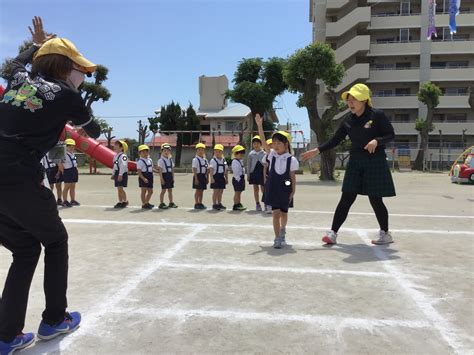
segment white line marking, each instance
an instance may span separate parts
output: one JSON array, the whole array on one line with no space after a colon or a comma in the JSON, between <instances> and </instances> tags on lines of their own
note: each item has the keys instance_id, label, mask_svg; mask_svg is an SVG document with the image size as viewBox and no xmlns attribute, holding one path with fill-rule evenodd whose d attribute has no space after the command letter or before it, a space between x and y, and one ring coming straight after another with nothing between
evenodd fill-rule
<instances>
[{"instance_id":1,"label":"white line marking","mask_svg":"<svg viewBox=\"0 0 474 355\"><path fill-rule=\"evenodd\" d=\"M426 214L410 214L390 213L390 217L403 217L426 218L431 218L462 219L474 219L474 216L470 215L448 215ZM291 212L294 213L320 214L326 214L333 215L335 210L328 211L316 210L298 210L292 209ZM112 208L112 206L102 205L82 205L78 207L91 208ZM374 216L374 212L350 212L350 214L355 215L370 216ZM194 210L194 208L188 207L179 207L178 210ZM128 209L141 209L141 206L128 206ZM230 210L227 211L230 212Z\"/></svg>"},{"instance_id":2,"label":"white line marking","mask_svg":"<svg viewBox=\"0 0 474 355\"><path fill-rule=\"evenodd\" d=\"M124 282L117 290L114 294L108 295L104 295L104 302L96 307L97 311L86 314L81 324L81 328L77 331L62 340L60 344L60 350L63 351L69 347L73 343L82 336L89 334L93 334L98 326L103 316L111 312L127 298L129 294L137 288L141 283L158 270L170 260L200 232L206 227L202 226L195 229L177 243L168 249L162 254L157 255L147 264L139 270L137 274Z\"/></svg>"},{"instance_id":3,"label":"white line marking","mask_svg":"<svg viewBox=\"0 0 474 355\"><path fill-rule=\"evenodd\" d=\"M250 228L255 229L257 225L255 224L241 224L207 223L168 222L138 221L97 220L89 219L63 219L63 222L73 224L105 224L128 225L159 226L197 227L205 227L203 228L211 227ZM400 233L428 234L453 235L474 235L474 231L441 230L395 229L391 229L391 232ZM306 225L296 225L292 226L287 226L287 229L319 230L326 231L328 227L322 227ZM342 228L343 231L356 232L364 231L365 232L378 232L378 229L345 228ZM273 229L272 224L259 224L257 228Z\"/></svg>"},{"instance_id":4,"label":"white line marking","mask_svg":"<svg viewBox=\"0 0 474 355\"><path fill-rule=\"evenodd\" d=\"M252 312L236 310L225 310L221 311L215 310L191 309L157 308L150 308L128 309L122 309L120 313L135 314L152 319L156 319L179 318L185 321L194 317L213 318L222 319L228 321L258 321L272 323L287 323L296 322L307 323L311 325L326 329L333 329L339 331L345 328L359 329L372 331L377 328L384 327L400 327L416 329L419 328L428 328L431 326L429 322L417 320L377 319L355 318L324 315L298 315L261 312Z\"/></svg>"},{"instance_id":5,"label":"white line marking","mask_svg":"<svg viewBox=\"0 0 474 355\"><path fill-rule=\"evenodd\" d=\"M372 246L372 249L375 255L381 262L383 266L393 277L398 283L400 287L415 303L432 325L440 334L445 341L456 353L461 354L468 353L468 349L465 349L461 338L468 339L468 336L458 329L447 319L442 316L432 305L432 304L426 295L420 291L418 287L408 280L404 272L398 270L394 263L390 260L388 255L379 246L373 246L368 238L367 234L361 231L357 234L367 245Z\"/></svg>"},{"instance_id":6,"label":"white line marking","mask_svg":"<svg viewBox=\"0 0 474 355\"><path fill-rule=\"evenodd\" d=\"M278 267L276 266L258 266L236 265L214 264L204 264L178 263L166 263L161 266L163 267L177 270L184 269L189 269L202 271L207 270L234 271L276 272L281 273L311 274L332 275L346 275L370 277L391 277L390 273L382 272L356 271L348 270L327 269L307 268Z\"/></svg>"}]
</instances>

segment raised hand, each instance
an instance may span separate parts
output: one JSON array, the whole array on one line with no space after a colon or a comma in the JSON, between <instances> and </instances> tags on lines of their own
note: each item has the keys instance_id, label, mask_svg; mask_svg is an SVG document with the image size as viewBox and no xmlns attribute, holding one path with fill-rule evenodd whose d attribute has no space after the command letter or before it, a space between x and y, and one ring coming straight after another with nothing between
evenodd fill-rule
<instances>
[{"instance_id":1,"label":"raised hand","mask_svg":"<svg viewBox=\"0 0 474 355\"><path fill-rule=\"evenodd\" d=\"M258 127L262 126L263 124L263 119L260 115L260 114L257 113L255 117L255 121Z\"/></svg>"},{"instance_id":2,"label":"raised hand","mask_svg":"<svg viewBox=\"0 0 474 355\"><path fill-rule=\"evenodd\" d=\"M33 30L29 25L28 28L32 36L32 39L34 43L38 44L42 44L52 38L56 37L56 35L47 33L44 31L41 17L37 16L35 16L32 20Z\"/></svg>"},{"instance_id":3,"label":"raised hand","mask_svg":"<svg viewBox=\"0 0 474 355\"><path fill-rule=\"evenodd\" d=\"M316 148L311 150L310 150L306 152L302 153L300 157L302 161L306 161L314 157L318 154L319 154L319 150Z\"/></svg>"}]
</instances>

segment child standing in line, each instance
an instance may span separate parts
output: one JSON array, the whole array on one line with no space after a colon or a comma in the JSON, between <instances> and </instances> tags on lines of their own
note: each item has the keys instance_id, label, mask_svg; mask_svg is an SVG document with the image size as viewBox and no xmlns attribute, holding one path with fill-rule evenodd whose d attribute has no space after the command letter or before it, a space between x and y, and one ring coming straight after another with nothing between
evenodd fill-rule
<instances>
[{"instance_id":1,"label":"child standing in line","mask_svg":"<svg viewBox=\"0 0 474 355\"><path fill-rule=\"evenodd\" d=\"M248 178L249 184L253 186L254 195L256 203L256 211L263 211L260 202L260 190L264 194L264 167L262 163L262 160L265 153L262 147L262 141L260 135L253 136L252 142L253 150L249 153L248 158L247 164L248 170Z\"/></svg>"},{"instance_id":2,"label":"child standing in line","mask_svg":"<svg viewBox=\"0 0 474 355\"><path fill-rule=\"evenodd\" d=\"M268 154L265 152L262 159L262 163L264 167L264 180L265 182L264 186L263 201L265 202L265 191L268 179L268 171L270 163L268 159ZM265 204L265 212L268 214L272 214L272 207L269 205ZM270 150L272 149L272 140L271 138L266 140L266 143Z\"/></svg>"},{"instance_id":3,"label":"child standing in line","mask_svg":"<svg viewBox=\"0 0 474 355\"><path fill-rule=\"evenodd\" d=\"M63 177L64 181L63 200L63 207L69 208L75 206L80 206L79 202L75 198L75 193L76 183L78 182L78 178L77 159L74 153L76 142L70 138L65 140L66 148L66 155L63 161L64 170ZM68 195L70 195L71 201L68 201Z\"/></svg>"},{"instance_id":4,"label":"child standing in line","mask_svg":"<svg viewBox=\"0 0 474 355\"><path fill-rule=\"evenodd\" d=\"M234 202L233 211L243 211L247 209L241 204L241 194L245 189L245 170L243 162L243 158L245 154L245 148L240 145L236 145L232 150L233 158L231 166L233 174L233 178L232 181L234 189Z\"/></svg>"},{"instance_id":5,"label":"child standing in line","mask_svg":"<svg viewBox=\"0 0 474 355\"><path fill-rule=\"evenodd\" d=\"M208 179L208 169L209 165L207 160L205 156L205 150L206 146L202 143L198 143L196 146L196 155L192 162L193 176L193 189L195 189L195 204L194 209L201 210L208 208L202 203L203 199L203 191L207 189Z\"/></svg>"},{"instance_id":6,"label":"child standing in line","mask_svg":"<svg viewBox=\"0 0 474 355\"><path fill-rule=\"evenodd\" d=\"M56 187L57 197L57 205L61 207L63 203L62 200L62 193L63 171L63 167L62 163L58 164L53 163L49 158L47 153L41 161L41 163L45 169L46 175L52 192Z\"/></svg>"},{"instance_id":7,"label":"child standing in line","mask_svg":"<svg viewBox=\"0 0 474 355\"><path fill-rule=\"evenodd\" d=\"M171 146L167 143L161 144L161 156L158 163L161 185L162 189L160 195L160 203L159 208L162 209L175 208L179 207L173 202L174 175L174 164L171 153ZM164 197L166 192L168 191L169 205L164 204Z\"/></svg>"},{"instance_id":8,"label":"child standing in line","mask_svg":"<svg viewBox=\"0 0 474 355\"><path fill-rule=\"evenodd\" d=\"M214 156L210 163L211 189L213 189L213 210L224 210L227 208L222 205L222 200L223 192L228 182L228 170L227 163L224 157L224 147L220 144L216 144L214 148Z\"/></svg>"},{"instance_id":9,"label":"child standing in line","mask_svg":"<svg viewBox=\"0 0 474 355\"><path fill-rule=\"evenodd\" d=\"M299 167L299 163L295 157L291 155L291 135L283 131L278 131L272 135L273 149L270 150L269 146L265 142L264 147L268 155L269 162L269 171L265 194L265 200L266 204L271 205L273 212L273 224L275 236L274 244L274 248L279 249L286 244L286 229L288 218L288 209L293 207L293 199L296 188L296 171ZM263 128L263 120L261 116L257 114L255 119L259 130L260 135L264 135Z\"/></svg>"},{"instance_id":10,"label":"child standing in line","mask_svg":"<svg viewBox=\"0 0 474 355\"><path fill-rule=\"evenodd\" d=\"M149 147L146 145L139 145L138 150L140 157L137 162L137 169L139 185L141 189L141 193L142 209L153 209L154 205L150 204L149 202L153 193L153 162L149 155Z\"/></svg>"},{"instance_id":11,"label":"child standing in line","mask_svg":"<svg viewBox=\"0 0 474 355\"><path fill-rule=\"evenodd\" d=\"M110 180L114 180L114 185L117 189L119 202L113 208L124 208L128 206L128 203L126 193L124 189L128 184L128 158L126 154L128 150L128 145L124 140L119 140L114 142L114 150L116 154L113 160L113 173Z\"/></svg>"}]
</instances>

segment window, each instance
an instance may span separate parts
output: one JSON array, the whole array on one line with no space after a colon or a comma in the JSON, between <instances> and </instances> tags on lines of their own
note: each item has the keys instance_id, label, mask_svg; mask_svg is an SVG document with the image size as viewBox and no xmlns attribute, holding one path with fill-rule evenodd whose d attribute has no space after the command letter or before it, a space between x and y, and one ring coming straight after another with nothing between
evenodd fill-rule
<instances>
[{"instance_id":1,"label":"window","mask_svg":"<svg viewBox=\"0 0 474 355\"><path fill-rule=\"evenodd\" d=\"M227 131L234 132L239 131L242 129L242 125L240 122L234 121L229 121L225 123L225 130Z\"/></svg>"},{"instance_id":2,"label":"window","mask_svg":"<svg viewBox=\"0 0 474 355\"><path fill-rule=\"evenodd\" d=\"M395 114L395 122L410 122L410 115L408 114Z\"/></svg>"},{"instance_id":3,"label":"window","mask_svg":"<svg viewBox=\"0 0 474 355\"><path fill-rule=\"evenodd\" d=\"M467 95L468 91L468 88L466 87L452 87L448 88L443 88L441 89L443 93L447 96L452 96Z\"/></svg>"},{"instance_id":4,"label":"window","mask_svg":"<svg viewBox=\"0 0 474 355\"><path fill-rule=\"evenodd\" d=\"M467 61L449 61L451 62L447 62L447 68L465 68L469 66L469 62Z\"/></svg>"},{"instance_id":5,"label":"window","mask_svg":"<svg viewBox=\"0 0 474 355\"><path fill-rule=\"evenodd\" d=\"M445 115L443 114L434 114L433 117L433 121L436 122L444 122L445 118Z\"/></svg>"},{"instance_id":6,"label":"window","mask_svg":"<svg viewBox=\"0 0 474 355\"><path fill-rule=\"evenodd\" d=\"M374 90L373 92L373 96L393 96L393 91L390 89L380 89L378 90Z\"/></svg>"},{"instance_id":7,"label":"window","mask_svg":"<svg viewBox=\"0 0 474 355\"><path fill-rule=\"evenodd\" d=\"M458 114L450 114L446 115L446 120L449 122L466 122L467 120L467 114L465 113L460 113Z\"/></svg>"},{"instance_id":8,"label":"window","mask_svg":"<svg viewBox=\"0 0 474 355\"><path fill-rule=\"evenodd\" d=\"M395 95L398 96L406 96L410 95L410 89L408 88L396 88L395 91Z\"/></svg>"},{"instance_id":9,"label":"window","mask_svg":"<svg viewBox=\"0 0 474 355\"><path fill-rule=\"evenodd\" d=\"M399 63L396 63L396 68L399 69L407 69L411 68L411 63L409 62L403 62Z\"/></svg>"},{"instance_id":10,"label":"window","mask_svg":"<svg viewBox=\"0 0 474 355\"><path fill-rule=\"evenodd\" d=\"M380 38L376 39L376 42L379 43L392 43L396 41L397 40L393 37L388 37L386 38Z\"/></svg>"},{"instance_id":11,"label":"window","mask_svg":"<svg viewBox=\"0 0 474 355\"><path fill-rule=\"evenodd\" d=\"M400 37L400 42L408 42L409 40L409 33L410 33L408 28L401 28L400 30L400 34L399 39Z\"/></svg>"},{"instance_id":12,"label":"window","mask_svg":"<svg viewBox=\"0 0 474 355\"><path fill-rule=\"evenodd\" d=\"M400 14L403 15L409 15L410 13L410 0L401 0L400 9Z\"/></svg>"},{"instance_id":13,"label":"window","mask_svg":"<svg viewBox=\"0 0 474 355\"><path fill-rule=\"evenodd\" d=\"M391 63L379 63L381 64L376 64L375 67L378 70L390 70L395 69L395 64Z\"/></svg>"}]
</instances>

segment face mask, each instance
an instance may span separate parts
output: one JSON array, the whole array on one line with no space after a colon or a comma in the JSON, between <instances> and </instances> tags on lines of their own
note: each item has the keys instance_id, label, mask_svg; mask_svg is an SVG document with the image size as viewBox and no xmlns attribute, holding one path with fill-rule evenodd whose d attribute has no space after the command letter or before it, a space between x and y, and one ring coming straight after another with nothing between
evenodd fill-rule
<instances>
[{"instance_id":1,"label":"face mask","mask_svg":"<svg viewBox=\"0 0 474 355\"><path fill-rule=\"evenodd\" d=\"M81 72L77 70L73 69L70 74L67 80L68 83L76 89L83 83L85 75Z\"/></svg>"}]
</instances>

